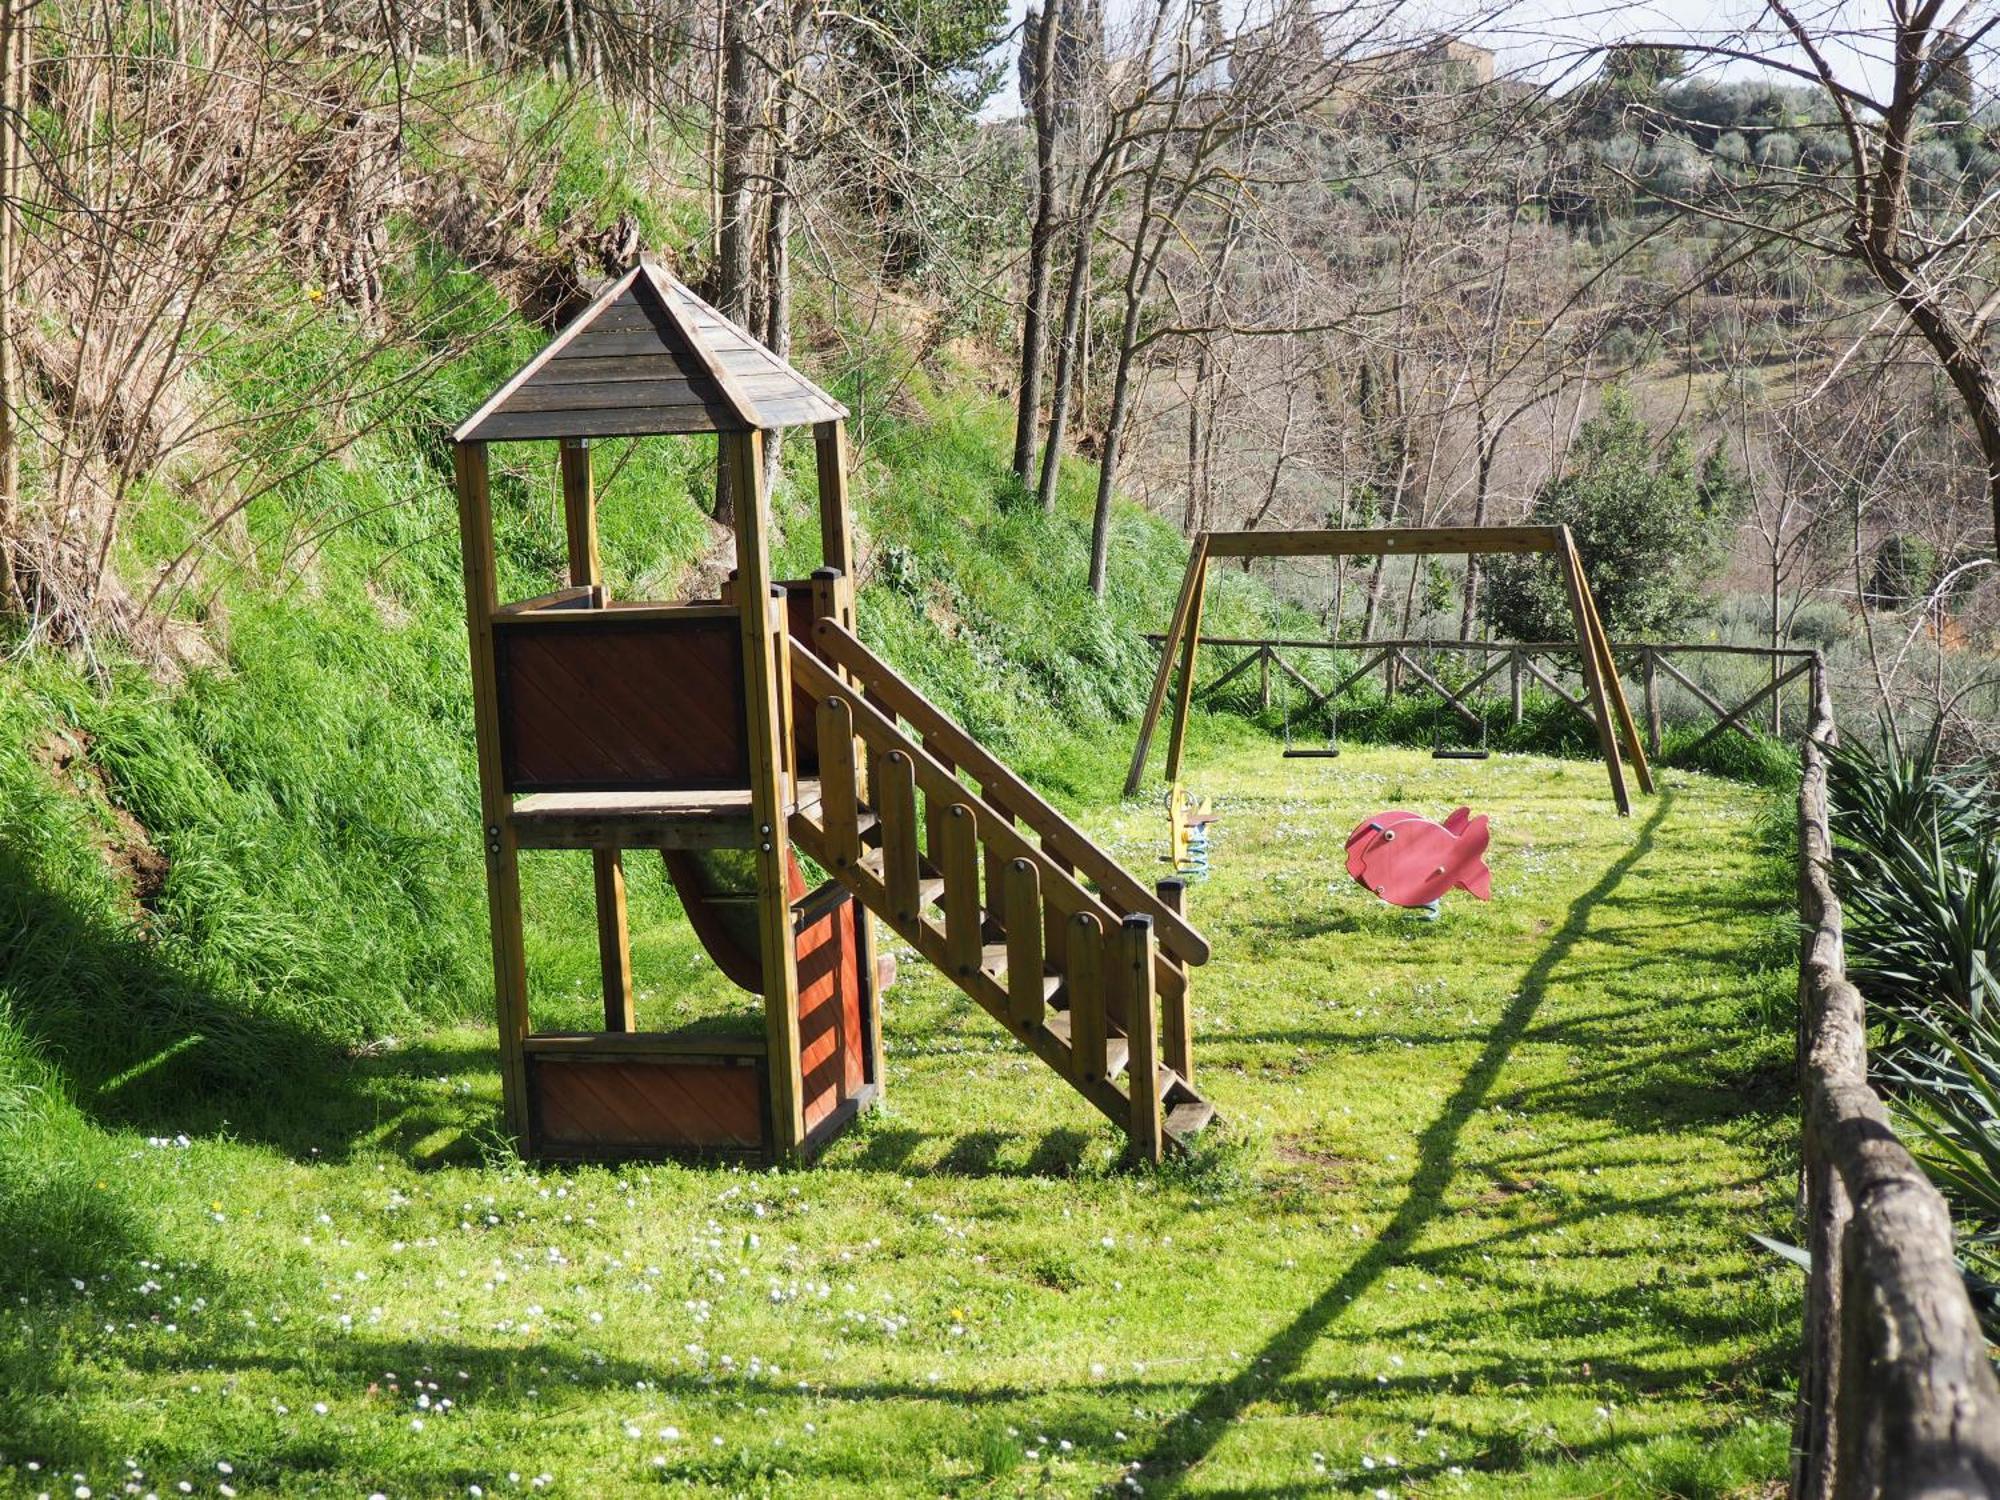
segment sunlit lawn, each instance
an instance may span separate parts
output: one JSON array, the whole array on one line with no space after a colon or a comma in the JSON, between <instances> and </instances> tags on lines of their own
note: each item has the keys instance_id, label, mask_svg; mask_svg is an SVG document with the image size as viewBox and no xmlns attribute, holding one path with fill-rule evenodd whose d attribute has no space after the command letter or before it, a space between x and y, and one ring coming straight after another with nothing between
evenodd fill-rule
<instances>
[{"instance_id":1,"label":"sunlit lawn","mask_svg":"<svg viewBox=\"0 0 2000 1500\"><path fill-rule=\"evenodd\" d=\"M1194 776L1224 811L1213 876L1192 897L1218 958L1196 981L1197 1076L1229 1124L1200 1162L1151 1175L1119 1170L1111 1128L909 955L889 1005L889 1104L809 1171L773 1174L675 1167L538 1172L489 1156L497 1087L488 1034L476 1028L407 1040L181 1143L170 1115L118 1140L102 1167L107 1195L144 1205L120 1251L43 1298L0 1312L0 1488L24 1494L598 1495L685 1486L713 1494L1086 1494L1122 1484L1155 1495L1756 1494L1783 1472L1798 1279L1746 1236L1789 1233L1786 869L1768 842L1770 793L1676 773L1628 822L1613 816L1598 768L1530 759L1438 764L1419 752L1351 750L1337 762L1301 763L1236 748ZM1345 878L1340 845L1359 817L1397 804L1442 817L1461 798L1494 817L1492 906L1455 895L1434 924L1379 906ZM1150 799L1093 817L1135 869L1158 874L1161 815Z\"/></svg>"}]
</instances>

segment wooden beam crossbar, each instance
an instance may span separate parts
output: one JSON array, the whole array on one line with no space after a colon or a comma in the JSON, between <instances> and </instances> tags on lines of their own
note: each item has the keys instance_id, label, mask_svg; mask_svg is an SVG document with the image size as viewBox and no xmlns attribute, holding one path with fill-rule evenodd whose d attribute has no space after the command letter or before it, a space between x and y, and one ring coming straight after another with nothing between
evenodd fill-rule
<instances>
[{"instance_id":1,"label":"wooden beam crossbar","mask_svg":"<svg viewBox=\"0 0 2000 1500\"><path fill-rule=\"evenodd\" d=\"M1193 699L1208 562L1213 558L1465 555L1548 553L1562 576L1575 624L1585 687L1582 700L1563 691L1516 646L1475 681L1475 689L1498 672L1522 666L1592 718L1618 812L1631 812L1624 764L1627 757L1642 791L1653 791L1652 776L1582 564L1568 529L1561 526L1512 526L1201 533L1195 537L1172 621L1160 642L1161 654L1124 787L1127 796L1138 791L1178 659L1180 683L1173 709L1165 774L1170 785L1179 781ZM1460 718L1476 729L1483 721L1457 694L1404 652L1423 643L1366 642L1360 648L1381 647L1380 653L1327 693L1310 683L1278 653L1288 644L1345 650L1344 644L1231 639L1220 644L1255 647L1255 652L1208 687L1211 693L1256 662L1274 663L1306 690L1317 709L1386 660L1404 666L1433 689ZM1494 650L1488 643L1463 643L1461 649Z\"/></svg>"},{"instance_id":2,"label":"wooden beam crossbar","mask_svg":"<svg viewBox=\"0 0 2000 1500\"><path fill-rule=\"evenodd\" d=\"M1688 749L1690 755L1697 753L1728 730L1734 730L1753 742L1755 738L1742 724L1742 718L1793 681L1811 672L1813 664L1808 660L1790 669L1764 686L1752 696L1727 713ZM1677 677L1681 676L1663 658L1659 663Z\"/></svg>"},{"instance_id":3,"label":"wooden beam crossbar","mask_svg":"<svg viewBox=\"0 0 2000 1500\"><path fill-rule=\"evenodd\" d=\"M1204 698L1210 697L1237 677L1271 656L1270 647L1261 646L1230 667L1221 675L1197 691L1197 696Z\"/></svg>"},{"instance_id":4,"label":"wooden beam crossbar","mask_svg":"<svg viewBox=\"0 0 2000 1500\"><path fill-rule=\"evenodd\" d=\"M1578 711L1588 714L1588 707L1583 698L1573 694L1537 665L1532 654L1523 650L1520 663L1525 671Z\"/></svg>"},{"instance_id":5,"label":"wooden beam crossbar","mask_svg":"<svg viewBox=\"0 0 2000 1500\"><path fill-rule=\"evenodd\" d=\"M1397 650L1390 653L1394 661L1407 668L1423 682L1439 694L1445 705L1451 708L1470 729L1477 730L1483 725L1480 716L1466 705L1436 677L1401 651Z\"/></svg>"}]
</instances>

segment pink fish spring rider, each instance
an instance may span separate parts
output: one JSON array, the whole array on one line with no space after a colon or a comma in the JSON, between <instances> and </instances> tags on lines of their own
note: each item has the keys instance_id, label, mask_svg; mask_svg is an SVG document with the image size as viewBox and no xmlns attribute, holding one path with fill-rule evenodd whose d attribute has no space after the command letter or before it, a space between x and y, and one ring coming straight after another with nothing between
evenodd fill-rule
<instances>
[{"instance_id":1,"label":"pink fish spring rider","mask_svg":"<svg viewBox=\"0 0 2000 1500\"><path fill-rule=\"evenodd\" d=\"M1460 806L1441 824L1405 810L1391 810L1366 818L1351 833L1346 844L1348 873L1386 903L1409 908L1424 908L1427 919L1436 919L1443 894L1456 887L1483 901L1491 900L1491 876L1483 858L1490 841L1487 816L1472 817L1468 807Z\"/></svg>"}]
</instances>

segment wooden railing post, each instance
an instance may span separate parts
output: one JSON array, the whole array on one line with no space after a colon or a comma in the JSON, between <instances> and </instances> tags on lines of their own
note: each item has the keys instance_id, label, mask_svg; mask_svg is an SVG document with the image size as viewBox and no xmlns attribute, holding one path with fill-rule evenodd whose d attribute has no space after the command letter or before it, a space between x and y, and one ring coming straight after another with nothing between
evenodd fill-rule
<instances>
[{"instance_id":1,"label":"wooden railing post","mask_svg":"<svg viewBox=\"0 0 2000 1500\"><path fill-rule=\"evenodd\" d=\"M1517 647L1509 650L1510 699L1511 721L1514 727L1518 728L1522 725L1524 716L1523 674L1522 651Z\"/></svg>"},{"instance_id":2,"label":"wooden railing post","mask_svg":"<svg viewBox=\"0 0 2000 1500\"><path fill-rule=\"evenodd\" d=\"M943 895L948 959L957 976L969 976L980 967L983 947L983 913L979 897L979 871L975 818L970 806L955 802L944 808L937 821L939 844L936 859L944 884Z\"/></svg>"},{"instance_id":3,"label":"wooden railing post","mask_svg":"<svg viewBox=\"0 0 2000 1500\"><path fill-rule=\"evenodd\" d=\"M1037 869L1030 859L1016 858L1008 862L1003 876L1010 1015L1018 1031L1031 1032L1044 1020L1046 1004L1043 910Z\"/></svg>"},{"instance_id":4,"label":"wooden railing post","mask_svg":"<svg viewBox=\"0 0 2000 1500\"><path fill-rule=\"evenodd\" d=\"M815 713L821 787L821 820L826 832L829 854L836 869L849 868L860 860L859 811L856 754L852 712L846 700L831 696L820 703Z\"/></svg>"},{"instance_id":5,"label":"wooden railing post","mask_svg":"<svg viewBox=\"0 0 2000 1500\"><path fill-rule=\"evenodd\" d=\"M1161 991L1161 1052L1164 1064L1191 1085L1193 1081L1191 1003L1191 976L1186 965L1174 964L1180 982L1171 992ZM1186 915L1186 882L1176 877L1158 881L1156 891L1162 903L1177 914Z\"/></svg>"},{"instance_id":6,"label":"wooden railing post","mask_svg":"<svg viewBox=\"0 0 2000 1500\"><path fill-rule=\"evenodd\" d=\"M1077 1081L1087 1084L1101 1081L1105 1074L1107 1034L1105 1016L1104 931L1096 915L1082 911L1071 918L1067 938L1067 978L1071 1031L1072 1067Z\"/></svg>"},{"instance_id":7,"label":"wooden railing post","mask_svg":"<svg viewBox=\"0 0 2000 1500\"><path fill-rule=\"evenodd\" d=\"M1128 1044L1128 1085L1131 1108L1130 1149L1132 1158L1157 1164L1162 1158L1164 1139L1161 1091L1159 1085L1159 1042L1154 981L1154 948L1152 919L1141 913L1122 918L1119 936L1119 963L1126 1004L1125 1028Z\"/></svg>"},{"instance_id":8,"label":"wooden railing post","mask_svg":"<svg viewBox=\"0 0 2000 1500\"><path fill-rule=\"evenodd\" d=\"M881 757L877 790L879 802L878 813L882 837L883 883L897 924L914 925L920 919L919 886L920 875L913 763L908 756L899 751L891 751Z\"/></svg>"},{"instance_id":9,"label":"wooden railing post","mask_svg":"<svg viewBox=\"0 0 2000 1500\"><path fill-rule=\"evenodd\" d=\"M1259 649L1260 697L1260 706L1263 711L1268 711L1271 706L1271 674L1270 669L1271 649L1268 645Z\"/></svg>"}]
</instances>

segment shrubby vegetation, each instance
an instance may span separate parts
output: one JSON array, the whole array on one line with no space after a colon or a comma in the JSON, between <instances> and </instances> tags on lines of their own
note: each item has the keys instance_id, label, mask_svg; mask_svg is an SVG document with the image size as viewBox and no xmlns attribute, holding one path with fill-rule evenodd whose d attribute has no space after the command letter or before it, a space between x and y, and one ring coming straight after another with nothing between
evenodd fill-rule
<instances>
[{"instance_id":1,"label":"shrubby vegetation","mask_svg":"<svg viewBox=\"0 0 2000 1500\"><path fill-rule=\"evenodd\" d=\"M1962 1250L1985 1284L1992 1327L2000 1324L2000 1159L2000 784L1991 765L1953 766L1942 761L1936 732L1906 745L1892 736L1883 752L1852 744L1834 752L1830 787L1840 893L1847 918L1848 968L1881 1027L1882 1048L1873 1059L1880 1080L1892 1089L1924 1163L1963 1218Z\"/></svg>"}]
</instances>

